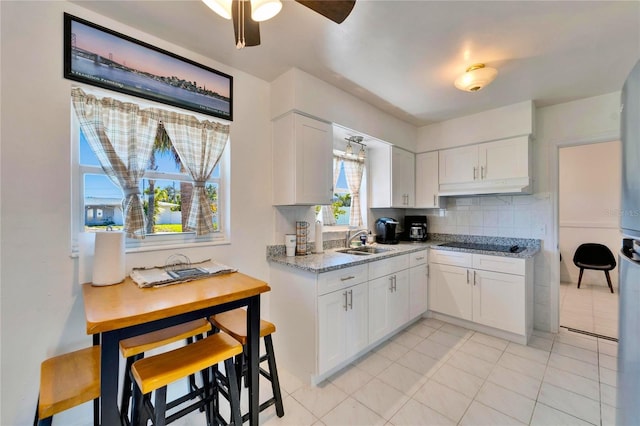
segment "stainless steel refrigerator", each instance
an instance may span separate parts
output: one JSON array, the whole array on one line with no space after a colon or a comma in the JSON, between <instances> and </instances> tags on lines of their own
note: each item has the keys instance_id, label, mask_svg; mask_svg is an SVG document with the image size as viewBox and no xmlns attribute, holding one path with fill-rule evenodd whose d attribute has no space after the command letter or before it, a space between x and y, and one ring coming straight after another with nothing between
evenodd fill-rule
<instances>
[{"instance_id":1,"label":"stainless steel refrigerator","mask_svg":"<svg viewBox=\"0 0 640 426\"><path fill-rule=\"evenodd\" d=\"M640 60L634 67L623 86L622 95L621 128L622 154L622 198L620 216L620 225L623 236L623 242L619 257L620 272L619 277L619 335L617 389L617 412L616 425L640 425Z\"/></svg>"}]
</instances>

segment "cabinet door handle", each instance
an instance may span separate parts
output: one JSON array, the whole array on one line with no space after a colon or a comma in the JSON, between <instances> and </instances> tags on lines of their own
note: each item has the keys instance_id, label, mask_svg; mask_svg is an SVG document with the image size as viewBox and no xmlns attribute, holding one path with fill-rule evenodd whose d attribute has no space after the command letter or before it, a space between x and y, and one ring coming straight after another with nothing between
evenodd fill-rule
<instances>
[{"instance_id":1,"label":"cabinet door handle","mask_svg":"<svg viewBox=\"0 0 640 426\"><path fill-rule=\"evenodd\" d=\"M474 269L473 274L473 283L475 287L476 285L476 272Z\"/></svg>"},{"instance_id":2,"label":"cabinet door handle","mask_svg":"<svg viewBox=\"0 0 640 426\"><path fill-rule=\"evenodd\" d=\"M343 307L346 312L348 310L347 297L347 291L346 291L344 292L343 293L344 299L344 303Z\"/></svg>"},{"instance_id":3,"label":"cabinet door handle","mask_svg":"<svg viewBox=\"0 0 640 426\"><path fill-rule=\"evenodd\" d=\"M355 276L348 276L346 277L341 277L340 280L344 282L345 281L352 280L350 279L355 279Z\"/></svg>"},{"instance_id":4,"label":"cabinet door handle","mask_svg":"<svg viewBox=\"0 0 640 426\"><path fill-rule=\"evenodd\" d=\"M436 196L434 193L433 198L433 205L435 206L437 205Z\"/></svg>"},{"instance_id":5,"label":"cabinet door handle","mask_svg":"<svg viewBox=\"0 0 640 426\"><path fill-rule=\"evenodd\" d=\"M483 166L481 166L481 179L484 179L485 177L485 167Z\"/></svg>"},{"instance_id":6,"label":"cabinet door handle","mask_svg":"<svg viewBox=\"0 0 640 426\"><path fill-rule=\"evenodd\" d=\"M427 264L426 271L426 276L429 277L430 275L430 266L431 265Z\"/></svg>"},{"instance_id":7,"label":"cabinet door handle","mask_svg":"<svg viewBox=\"0 0 640 426\"><path fill-rule=\"evenodd\" d=\"M352 311L353 310L353 289L349 290L349 307Z\"/></svg>"},{"instance_id":8,"label":"cabinet door handle","mask_svg":"<svg viewBox=\"0 0 640 426\"><path fill-rule=\"evenodd\" d=\"M424 259L424 256L420 257L418 257L417 256L416 261L419 261Z\"/></svg>"},{"instance_id":9,"label":"cabinet door handle","mask_svg":"<svg viewBox=\"0 0 640 426\"><path fill-rule=\"evenodd\" d=\"M390 276L389 279L390 282L389 289L390 292L393 292L393 276Z\"/></svg>"},{"instance_id":10,"label":"cabinet door handle","mask_svg":"<svg viewBox=\"0 0 640 426\"><path fill-rule=\"evenodd\" d=\"M473 180L476 180L477 176L476 178L477 174L477 167L474 166L473 169Z\"/></svg>"},{"instance_id":11,"label":"cabinet door handle","mask_svg":"<svg viewBox=\"0 0 640 426\"><path fill-rule=\"evenodd\" d=\"M467 268L466 272L466 276L467 284L469 284L469 271Z\"/></svg>"},{"instance_id":12,"label":"cabinet door handle","mask_svg":"<svg viewBox=\"0 0 640 426\"><path fill-rule=\"evenodd\" d=\"M395 274L393 277L393 287L395 293L397 290L397 278Z\"/></svg>"}]
</instances>

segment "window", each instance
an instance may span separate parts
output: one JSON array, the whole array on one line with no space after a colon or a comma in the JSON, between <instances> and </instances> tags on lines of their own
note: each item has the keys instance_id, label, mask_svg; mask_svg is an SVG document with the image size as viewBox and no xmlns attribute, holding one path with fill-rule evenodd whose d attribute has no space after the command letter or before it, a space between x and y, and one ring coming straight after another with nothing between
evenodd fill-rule
<instances>
[{"instance_id":1,"label":"window","mask_svg":"<svg viewBox=\"0 0 640 426\"><path fill-rule=\"evenodd\" d=\"M334 197L330 206L324 206L322 209L319 205L316 210L326 226L366 226L366 216L362 206L366 206L366 169L364 165L364 161L351 155L347 155L341 151L334 150ZM358 187L358 195L355 204L352 209L353 201L355 197L354 189L350 188L350 184L354 187ZM347 179L347 171L351 172L351 179Z\"/></svg>"},{"instance_id":2,"label":"window","mask_svg":"<svg viewBox=\"0 0 640 426\"><path fill-rule=\"evenodd\" d=\"M228 182L229 144L223 150L219 160L208 179L202 183L212 214L212 232L201 235L187 228L189 208L194 190L194 180L186 166L181 161L167 132L161 124L143 175L139 180L138 192L144 211L144 238L127 238L127 250L148 250L156 246L206 244L227 242L229 226L225 221L229 186ZM98 158L81 127L72 106L73 161L75 165L73 195L74 193L73 220L74 236L73 251L77 244L77 232L93 232L108 228L123 229L127 217L123 210L124 191L104 171Z\"/></svg>"}]
</instances>

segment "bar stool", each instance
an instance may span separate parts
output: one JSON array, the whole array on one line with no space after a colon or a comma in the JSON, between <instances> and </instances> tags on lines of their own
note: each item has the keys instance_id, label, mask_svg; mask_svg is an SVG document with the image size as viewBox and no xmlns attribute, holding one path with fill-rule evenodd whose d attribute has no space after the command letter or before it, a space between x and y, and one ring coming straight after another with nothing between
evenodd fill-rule
<instances>
[{"instance_id":1,"label":"bar stool","mask_svg":"<svg viewBox=\"0 0 640 426\"><path fill-rule=\"evenodd\" d=\"M214 328L221 330L231 336L243 345L243 353L236 357L236 373L239 385L244 375L246 386L247 362L247 334L246 329L247 319L246 310L239 308L233 310L214 315L209 318ZM273 323L260 319L260 337L264 339L266 354L259 357L259 364L267 360L269 372L260 367L259 371L261 375L271 382L273 397L261 404L259 408L261 412L270 406L275 404L276 408L276 413L278 417L284 417L284 411L275 358L271 334L277 330ZM249 417L248 413L242 416L245 422Z\"/></svg>"},{"instance_id":2,"label":"bar stool","mask_svg":"<svg viewBox=\"0 0 640 426\"><path fill-rule=\"evenodd\" d=\"M133 386L131 374L131 367L135 361L144 358L144 353L149 351L185 339L188 345L193 342L193 337L202 336L211 330L211 324L206 319L202 318L156 331L133 337L120 341L120 349L123 357L126 358L126 362L121 399L121 418L124 424L130 424L128 415L129 411L129 404L132 398ZM198 389L195 382L195 375L189 375L189 385L190 393L194 393ZM138 408L134 405L132 408L131 418L136 417L134 411Z\"/></svg>"},{"instance_id":3,"label":"bar stool","mask_svg":"<svg viewBox=\"0 0 640 426\"><path fill-rule=\"evenodd\" d=\"M161 354L148 357L134 362L131 369L136 385L134 391L134 400L140 407L140 419L133 418L132 423L139 425L145 425L148 418L152 419L154 426L163 426L197 409L204 407L207 415L207 424L213 424L213 399L215 394L214 389L205 382L203 399L167 417L165 412L173 407L166 403L167 385L182 378L192 375L199 371L207 372L209 368L215 366L219 363L224 361L229 380L229 386L227 390L230 397L233 422L239 426L242 422L240 412L239 390L233 366L233 357L242 352L242 346L230 336L224 333L217 333L188 345ZM151 394L155 390L155 404L151 404Z\"/></svg>"},{"instance_id":4,"label":"bar stool","mask_svg":"<svg viewBox=\"0 0 640 426\"><path fill-rule=\"evenodd\" d=\"M52 424L52 417L56 414L94 399L94 426L99 426L100 367L100 345L87 348L54 357L46 360L41 364L40 385L39 396L35 414L34 425L44 426Z\"/></svg>"}]
</instances>

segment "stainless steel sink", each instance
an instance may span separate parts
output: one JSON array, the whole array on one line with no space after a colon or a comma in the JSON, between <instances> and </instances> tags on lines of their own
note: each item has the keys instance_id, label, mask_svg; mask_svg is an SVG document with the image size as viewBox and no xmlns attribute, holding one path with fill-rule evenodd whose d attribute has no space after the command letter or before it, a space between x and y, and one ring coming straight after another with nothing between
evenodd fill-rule
<instances>
[{"instance_id":1,"label":"stainless steel sink","mask_svg":"<svg viewBox=\"0 0 640 426\"><path fill-rule=\"evenodd\" d=\"M384 249L376 247L368 246L363 246L361 247L349 248L337 250L337 252L342 253L357 255L364 255L377 254L387 252L391 249Z\"/></svg>"}]
</instances>

